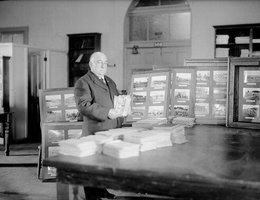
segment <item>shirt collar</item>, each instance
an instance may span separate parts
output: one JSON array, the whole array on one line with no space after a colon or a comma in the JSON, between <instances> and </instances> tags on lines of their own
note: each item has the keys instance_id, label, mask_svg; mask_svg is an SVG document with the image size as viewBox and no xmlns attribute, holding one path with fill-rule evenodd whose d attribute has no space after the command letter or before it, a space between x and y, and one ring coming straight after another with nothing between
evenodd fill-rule
<instances>
[{"instance_id":1,"label":"shirt collar","mask_svg":"<svg viewBox=\"0 0 260 200\"><path fill-rule=\"evenodd\" d=\"M101 76L97 74L92 71L91 72L96 75L99 79L105 79L104 76Z\"/></svg>"}]
</instances>

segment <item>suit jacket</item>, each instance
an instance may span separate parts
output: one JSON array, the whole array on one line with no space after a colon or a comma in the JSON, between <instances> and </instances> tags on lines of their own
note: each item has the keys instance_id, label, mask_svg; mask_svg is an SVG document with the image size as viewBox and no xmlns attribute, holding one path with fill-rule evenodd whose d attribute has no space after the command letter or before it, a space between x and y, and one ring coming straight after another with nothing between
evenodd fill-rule
<instances>
[{"instance_id":1,"label":"suit jacket","mask_svg":"<svg viewBox=\"0 0 260 200\"><path fill-rule=\"evenodd\" d=\"M75 84L74 92L76 104L79 111L83 116L83 134L88 135L93 134L98 131L106 130L114 128L121 127L122 122L122 118L120 119L114 119L112 120L108 118L108 113L110 109L114 107L114 96L119 94L115 83L112 79L105 75L106 84L101 80L92 72L88 71L85 75L78 80Z\"/></svg>"}]
</instances>

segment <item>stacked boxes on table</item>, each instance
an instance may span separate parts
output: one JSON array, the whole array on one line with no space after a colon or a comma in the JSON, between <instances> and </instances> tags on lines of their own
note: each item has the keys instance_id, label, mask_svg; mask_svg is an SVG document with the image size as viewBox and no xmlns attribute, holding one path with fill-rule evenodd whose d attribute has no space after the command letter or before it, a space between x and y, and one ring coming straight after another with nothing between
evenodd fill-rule
<instances>
[{"instance_id":1,"label":"stacked boxes on table","mask_svg":"<svg viewBox=\"0 0 260 200\"><path fill-rule=\"evenodd\" d=\"M166 127L154 127L144 128L128 127L106 130L108 131L100 131L95 133L95 135L91 135L83 137L76 139L71 139L59 142L60 147L58 152L61 154L79 157L83 157L88 156L95 154L102 154L113 157L118 159L122 159L126 158L139 156L143 152L151 150L155 150L159 148L172 146L174 144L181 144L187 142L184 131L185 126L181 125L174 125ZM87 148L91 146L92 149Z\"/></svg>"},{"instance_id":2,"label":"stacked boxes on table","mask_svg":"<svg viewBox=\"0 0 260 200\"><path fill-rule=\"evenodd\" d=\"M107 143L104 144L103 148L103 152L104 154L112 157L121 159L124 158L134 157L139 156L139 145L137 144L127 142L120 140L114 140L114 141Z\"/></svg>"}]
</instances>

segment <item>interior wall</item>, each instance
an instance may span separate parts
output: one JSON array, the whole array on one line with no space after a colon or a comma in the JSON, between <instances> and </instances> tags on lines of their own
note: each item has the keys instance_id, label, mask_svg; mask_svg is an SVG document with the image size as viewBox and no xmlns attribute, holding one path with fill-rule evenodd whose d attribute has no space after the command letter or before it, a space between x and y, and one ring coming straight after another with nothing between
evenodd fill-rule
<instances>
[{"instance_id":1,"label":"interior wall","mask_svg":"<svg viewBox=\"0 0 260 200\"><path fill-rule=\"evenodd\" d=\"M191 8L192 19L191 38L191 48L192 58L214 58L214 46L215 34L213 26L216 25L242 24L253 23L260 23L260 1L256 0L199 0L188 0Z\"/></svg>"},{"instance_id":2,"label":"interior wall","mask_svg":"<svg viewBox=\"0 0 260 200\"><path fill-rule=\"evenodd\" d=\"M115 80L119 89L123 89L123 72L124 42L124 19L128 8L132 0L107 0L65 1L61 0L57 1L52 1L48 0L42 1L27 1L29 0L13 1L0 1L0 28L29 26L29 45L35 47L63 51L67 52L68 48L68 41L67 34L77 33L96 32L102 33L101 50L108 55L111 64L115 64L116 67L108 69L108 75ZM214 30L213 25L237 24L250 23L259 23L260 15L260 1L256 0L188 0L191 8L192 19L191 36L192 43L191 52L192 58L214 58ZM67 66L64 66L64 70L67 70ZM65 78L60 76L56 78Z\"/></svg>"},{"instance_id":3,"label":"interior wall","mask_svg":"<svg viewBox=\"0 0 260 200\"><path fill-rule=\"evenodd\" d=\"M108 75L115 80L118 86L118 89L122 89L123 77L123 26L125 14L132 0L106 0L68 1L0 1L0 27L6 27L29 26L29 46L68 52L68 41L67 34L79 33L96 32L102 33L101 50L108 55L110 64L114 64L117 66L108 69ZM64 70L67 70L67 66L64 66ZM66 78L57 76L58 80L60 78Z\"/></svg>"}]
</instances>

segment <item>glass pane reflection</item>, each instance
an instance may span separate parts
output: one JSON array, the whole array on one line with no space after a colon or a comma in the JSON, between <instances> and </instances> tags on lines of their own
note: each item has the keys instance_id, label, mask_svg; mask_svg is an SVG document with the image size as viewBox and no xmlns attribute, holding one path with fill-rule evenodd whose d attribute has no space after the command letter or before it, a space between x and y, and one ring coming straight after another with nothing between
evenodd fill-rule
<instances>
[{"instance_id":1,"label":"glass pane reflection","mask_svg":"<svg viewBox=\"0 0 260 200\"><path fill-rule=\"evenodd\" d=\"M173 40L186 40L190 39L190 12L185 12L181 13L176 13L170 14L170 39Z\"/></svg>"},{"instance_id":2,"label":"glass pane reflection","mask_svg":"<svg viewBox=\"0 0 260 200\"><path fill-rule=\"evenodd\" d=\"M131 17L130 18L130 25L129 40L132 41L143 41L147 40L147 17L145 16L133 16Z\"/></svg>"},{"instance_id":3,"label":"glass pane reflection","mask_svg":"<svg viewBox=\"0 0 260 200\"><path fill-rule=\"evenodd\" d=\"M149 18L149 40L165 40L169 39L169 15L167 14L164 14L160 15L154 15Z\"/></svg>"}]
</instances>

